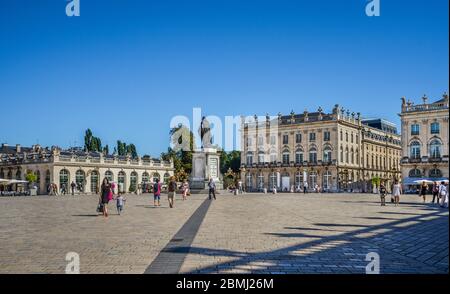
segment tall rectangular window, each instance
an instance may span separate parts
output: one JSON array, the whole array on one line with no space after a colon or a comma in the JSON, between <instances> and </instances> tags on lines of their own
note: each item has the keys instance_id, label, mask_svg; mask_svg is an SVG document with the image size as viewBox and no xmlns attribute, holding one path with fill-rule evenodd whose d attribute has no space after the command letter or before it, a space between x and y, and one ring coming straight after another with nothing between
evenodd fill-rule
<instances>
[{"instance_id":1,"label":"tall rectangular window","mask_svg":"<svg viewBox=\"0 0 450 294\"><path fill-rule=\"evenodd\" d=\"M435 122L431 124L431 134L439 134L440 130L440 128L439 123Z\"/></svg>"},{"instance_id":2,"label":"tall rectangular window","mask_svg":"<svg viewBox=\"0 0 450 294\"><path fill-rule=\"evenodd\" d=\"M283 135L283 144L288 144L289 142L289 136L287 135Z\"/></svg>"},{"instance_id":3,"label":"tall rectangular window","mask_svg":"<svg viewBox=\"0 0 450 294\"><path fill-rule=\"evenodd\" d=\"M315 141L316 137L316 134L313 132L309 134L309 139L311 142Z\"/></svg>"},{"instance_id":4,"label":"tall rectangular window","mask_svg":"<svg viewBox=\"0 0 450 294\"><path fill-rule=\"evenodd\" d=\"M329 131L325 131L324 134L324 141L330 141L330 136L331 138L330 133Z\"/></svg>"},{"instance_id":5,"label":"tall rectangular window","mask_svg":"<svg viewBox=\"0 0 450 294\"><path fill-rule=\"evenodd\" d=\"M276 136L272 135L270 138L270 144L272 145L276 145Z\"/></svg>"},{"instance_id":6,"label":"tall rectangular window","mask_svg":"<svg viewBox=\"0 0 450 294\"><path fill-rule=\"evenodd\" d=\"M302 139L302 135L299 133L297 133L296 136L296 143L301 143Z\"/></svg>"},{"instance_id":7,"label":"tall rectangular window","mask_svg":"<svg viewBox=\"0 0 450 294\"><path fill-rule=\"evenodd\" d=\"M411 135L419 135L420 131L420 127L419 124L414 124L412 125L411 126Z\"/></svg>"},{"instance_id":8,"label":"tall rectangular window","mask_svg":"<svg viewBox=\"0 0 450 294\"><path fill-rule=\"evenodd\" d=\"M258 145L260 146L264 144L264 137L263 136L259 136L258 139Z\"/></svg>"}]
</instances>

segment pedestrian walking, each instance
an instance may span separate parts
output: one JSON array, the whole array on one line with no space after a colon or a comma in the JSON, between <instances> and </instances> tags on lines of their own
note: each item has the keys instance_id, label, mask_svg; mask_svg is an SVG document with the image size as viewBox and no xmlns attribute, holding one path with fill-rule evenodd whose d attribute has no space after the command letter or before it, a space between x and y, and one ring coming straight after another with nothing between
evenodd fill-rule
<instances>
[{"instance_id":1,"label":"pedestrian walking","mask_svg":"<svg viewBox=\"0 0 450 294\"><path fill-rule=\"evenodd\" d=\"M448 204L449 200L448 197L448 190L445 182L443 180L439 186L439 191L438 191L440 199L440 206L443 207L447 207L448 209Z\"/></svg>"},{"instance_id":2,"label":"pedestrian walking","mask_svg":"<svg viewBox=\"0 0 450 294\"><path fill-rule=\"evenodd\" d=\"M425 203L426 199L426 195L428 188L428 186L425 181L423 181L421 186L420 189L420 196L424 197L423 198L423 202Z\"/></svg>"},{"instance_id":3,"label":"pedestrian walking","mask_svg":"<svg viewBox=\"0 0 450 294\"><path fill-rule=\"evenodd\" d=\"M439 204L440 197L439 192L440 184L437 184L439 183L435 181L433 184L432 191L433 198L432 201L433 205L435 203L435 199L436 199L436 203Z\"/></svg>"},{"instance_id":4,"label":"pedestrian walking","mask_svg":"<svg viewBox=\"0 0 450 294\"><path fill-rule=\"evenodd\" d=\"M154 206L161 206L160 202L161 186L161 185L158 178L157 178L153 186L154 202Z\"/></svg>"},{"instance_id":5,"label":"pedestrian walking","mask_svg":"<svg viewBox=\"0 0 450 294\"><path fill-rule=\"evenodd\" d=\"M104 217L108 217L108 204L111 199L112 201L113 195L113 194L111 190L111 186L108 179L106 178L104 178L104 179L101 186L101 191L100 198L102 209L103 215Z\"/></svg>"},{"instance_id":6,"label":"pedestrian walking","mask_svg":"<svg viewBox=\"0 0 450 294\"><path fill-rule=\"evenodd\" d=\"M243 194L243 184L241 180L239 180L238 183L238 188L239 194Z\"/></svg>"},{"instance_id":7,"label":"pedestrian walking","mask_svg":"<svg viewBox=\"0 0 450 294\"><path fill-rule=\"evenodd\" d=\"M116 199L116 206L118 214L119 215L121 215L122 210L123 212L124 205L126 201L126 200L123 196L122 194L119 194Z\"/></svg>"},{"instance_id":8,"label":"pedestrian walking","mask_svg":"<svg viewBox=\"0 0 450 294\"><path fill-rule=\"evenodd\" d=\"M402 188L400 183L396 180L394 181L393 190L394 200L395 206L398 206L399 202L400 195L402 194Z\"/></svg>"},{"instance_id":9,"label":"pedestrian walking","mask_svg":"<svg viewBox=\"0 0 450 294\"><path fill-rule=\"evenodd\" d=\"M183 200L187 200L187 196L189 191L189 185L187 180L184 180L183 184L182 185L182 194Z\"/></svg>"},{"instance_id":10,"label":"pedestrian walking","mask_svg":"<svg viewBox=\"0 0 450 294\"><path fill-rule=\"evenodd\" d=\"M76 185L76 183L72 181L71 186L71 193L73 197L74 195Z\"/></svg>"},{"instance_id":11,"label":"pedestrian walking","mask_svg":"<svg viewBox=\"0 0 450 294\"><path fill-rule=\"evenodd\" d=\"M210 178L208 183L209 191L209 200L213 199L210 197L213 196L216 201L216 185L213 179L211 178Z\"/></svg>"},{"instance_id":12,"label":"pedestrian walking","mask_svg":"<svg viewBox=\"0 0 450 294\"><path fill-rule=\"evenodd\" d=\"M380 192L381 206L385 206L385 200L387 191L385 186L383 182L382 184L381 182L379 192Z\"/></svg>"},{"instance_id":13,"label":"pedestrian walking","mask_svg":"<svg viewBox=\"0 0 450 294\"><path fill-rule=\"evenodd\" d=\"M62 184L61 187L61 193L62 195L66 195L67 191L67 189L66 184Z\"/></svg>"},{"instance_id":14,"label":"pedestrian walking","mask_svg":"<svg viewBox=\"0 0 450 294\"><path fill-rule=\"evenodd\" d=\"M174 207L174 200L176 192L177 186L177 182L176 184L175 177L173 176L169 179L168 188L168 197L169 207L172 208Z\"/></svg>"},{"instance_id":15,"label":"pedestrian walking","mask_svg":"<svg viewBox=\"0 0 450 294\"><path fill-rule=\"evenodd\" d=\"M307 192L308 187L308 183L305 181L303 187L303 191L305 195Z\"/></svg>"},{"instance_id":16,"label":"pedestrian walking","mask_svg":"<svg viewBox=\"0 0 450 294\"><path fill-rule=\"evenodd\" d=\"M136 194L139 195L141 194L142 187L142 183L138 184L137 187Z\"/></svg>"}]
</instances>

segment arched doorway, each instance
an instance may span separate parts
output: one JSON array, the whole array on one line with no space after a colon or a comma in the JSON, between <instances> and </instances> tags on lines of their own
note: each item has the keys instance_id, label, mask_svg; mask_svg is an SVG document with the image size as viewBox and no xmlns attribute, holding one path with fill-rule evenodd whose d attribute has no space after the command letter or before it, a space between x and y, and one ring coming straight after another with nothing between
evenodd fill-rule
<instances>
[{"instance_id":1,"label":"arched doorway","mask_svg":"<svg viewBox=\"0 0 450 294\"><path fill-rule=\"evenodd\" d=\"M22 180L22 176L21 169L18 169L16 173L16 179L18 180Z\"/></svg>"},{"instance_id":2,"label":"arched doorway","mask_svg":"<svg viewBox=\"0 0 450 294\"><path fill-rule=\"evenodd\" d=\"M113 182L114 180L114 175L112 171L109 170L105 172L105 178L107 178L109 182Z\"/></svg>"},{"instance_id":3,"label":"arched doorway","mask_svg":"<svg viewBox=\"0 0 450 294\"><path fill-rule=\"evenodd\" d=\"M332 174L330 170L327 170L323 175L323 191L330 191L332 188Z\"/></svg>"},{"instance_id":4,"label":"arched doorway","mask_svg":"<svg viewBox=\"0 0 450 294\"><path fill-rule=\"evenodd\" d=\"M92 194L93 193L98 194L99 190L99 173L96 171L92 171L91 174L91 181L90 186Z\"/></svg>"},{"instance_id":5,"label":"arched doorway","mask_svg":"<svg viewBox=\"0 0 450 294\"><path fill-rule=\"evenodd\" d=\"M50 193L51 191L50 192L51 177L50 170L47 170L45 174L45 189L47 189L47 192Z\"/></svg>"},{"instance_id":6,"label":"arched doorway","mask_svg":"<svg viewBox=\"0 0 450 294\"><path fill-rule=\"evenodd\" d=\"M295 188L296 192L300 192L303 188L303 184L304 180L303 177L303 173L301 171L297 171L295 175Z\"/></svg>"},{"instance_id":7,"label":"arched doorway","mask_svg":"<svg viewBox=\"0 0 450 294\"><path fill-rule=\"evenodd\" d=\"M152 176L153 182L154 183L156 183L157 180L161 180L159 179L161 178L159 173L155 172L155 174L154 172Z\"/></svg>"},{"instance_id":8,"label":"arched doorway","mask_svg":"<svg viewBox=\"0 0 450 294\"><path fill-rule=\"evenodd\" d=\"M250 172L246 174L246 191L252 191L253 189L253 177L251 173Z\"/></svg>"},{"instance_id":9,"label":"arched doorway","mask_svg":"<svg viewBox=\"0 0 450 294\"><path fill-rule=\"evenodd\" d=\"M150 191L150 176L148 172L144 172L142 175L142 192L145 193L149 193Z\"/></svg>"},{"instance_id":10,"label":"arched doorway","mask_svg":"<svg viewBox=\"0 0 450 294\"><path fill-rule=\"evenodd\" d=\"M311 171L309 175L309 189L315 189L315 187L317 183L317 172L315 171Z\"/></svg>"},{"instance_id":11,"label":"arched doorway","mask_svg":"<svg viewBox=\"0 0 450 294\"><path fill-rule=\"evenodd\" d=\"M165 184L168 184L170 178L170 174L169 173L165 173L164 176L163 180Z\"/></svg>"},{"instance_id":12,"label":"arched doorway","mask_svg":"<svg viewBox=\"0 0 450 294\"><path fill-rule=\"evenodd\" d=\"M40 194L41 188L41 175L39 170L38 169L35 173L36 177L36 183L37 189L37 193Z\"/></svg>"},{"instance_id":13,"label":"arched doorway","mask_svg":"<svg viewBox=\"0 0 450 294\"><path fill-rule=\"evenodd\" d=\"M82 170L78 170L76 173L75 181L77 190L80 192L84 192L85 190L85 185L86 181L85 176L85 172Z\"/></svg>"},{"instance_id":14,"label":"arched doorway","mask_svg":"<svg viewBox=\"0 0 450 294\"><path fill-rule=\"evenodd\" d=\"M135 172L133 171L130 175L130 186L129 191L132 192L136 192L137 188L137 184L138 176L137 172Z\"/></svg>"},{"instance_id":15,"label":"arched doorway","mask_svg":"<svg viewBox=\"0 0 450 294\"><path fill-rule=\"evenodd\" d=\"M126 188L126 175L124 171L120 171L118 174L118 181L119 191L120 193L124 193Z\"/></svg>"},{"instance_id":16,"label":"arched doorway","mask_svg":"<svg viewBox=\"0 0 450 294\"><path fill-rule=\"evenodd\" d=\"M64 190L66 192L68 191L70 176L70 174L68 170L64 169L60 171L59 178L59 184L60 190Z\"/></svg>"},{"instance_id":17,"label":"arched doorway","mask_svg":"<svg viewBox=\"0 0 450 294\"><path fill-rule=\"evenodd\" d=\"M257 183L259 191L262 191L264 188L264 175L261 173L263 172L259 172L257 176Z\"/></svg>"}]
</instances>

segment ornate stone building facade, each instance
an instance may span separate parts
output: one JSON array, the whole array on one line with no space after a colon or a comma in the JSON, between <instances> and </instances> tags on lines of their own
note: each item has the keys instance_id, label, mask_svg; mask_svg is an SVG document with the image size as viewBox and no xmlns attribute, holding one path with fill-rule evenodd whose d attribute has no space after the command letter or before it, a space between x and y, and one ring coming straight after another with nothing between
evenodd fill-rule
<instances>
[{"instance_id":1,"label":"ornate stone building facade","mask_svg":"<svg viewBox=\"0 0 450 294\"><path fill-rule=\"evenodd\" d=\"M380 178L386 180L389 187L394 178L400 178L401 142L394 124L381 119L369 120L363 120L360 114L351 113L336 105L330 114L324 113L320 107L317 112L298 114L292 113L286 117L280 114L274 119L267 116L263 122L257 120L256 115L252 122L244 122L242 129L241 177L248 191L260 191L265 188L271 191L275 186L278 191L302 190L306 182L309 190L319 185L322 191L371 191L372 178Z\"/></svg>"},{"instance_id":2,"label":"ornate stone building facade","mask_svg":"<svg viewBox=\"0 0 450 294\"><path fill-rule=\"evenodd\" d=\"M404 184L407 186L411 184L416 180L421 179L438 180L443 178L448 179L449 175L449 98L447 94L444 94L442 99L432 103L428 103L428 98L424 96L421 104L416 104L402 97L402 110L400 114L402 129L402 156L401 165L403 178L405 179Z\"/></svg>"},{"instance_id":3,"label":"ornate stone building facade","mask_svg":"<svg viewBox=\"0 0 450 294\"><path fill-rule=\"evenodd\" d=\"M173 162L165 162L160 160L148 158L140 158L134 159L129 156L104 155L96 152L89 153L74 149L70 150L62 150L58 148L43 148L37 145L30 148L3 144L0 149L0 178L24 180L27 173L32 170L38 177L37 183L39 194L46 194L49 184L54 183L60 189L64 183L68 189L73 180L82 189L81 193L96 193L99 189L101 182L105 177L115 182L126 192L135 190L138 184L151 183L157 178L164 181L174 174Z\"/></svg>"}]
</instances>

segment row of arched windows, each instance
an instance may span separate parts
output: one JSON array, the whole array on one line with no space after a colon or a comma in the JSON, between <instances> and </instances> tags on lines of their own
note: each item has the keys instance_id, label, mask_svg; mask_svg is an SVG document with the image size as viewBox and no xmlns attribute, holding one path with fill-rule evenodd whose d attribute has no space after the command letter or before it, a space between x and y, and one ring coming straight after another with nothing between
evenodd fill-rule
<instances>
[{"instance_id":1,"label":"row of arched windows","mask_svg":"<svg viewBox=\"0 0 450 294\"><path fill-rule=\"evenodd\" d=\"M62 169L59 174L59 183L61 188L64 185L69 188L70 180L70 173L67 169ZM86 173L82 170L77 170L75 174L75 183L80 186L84 189L86 182ZM152 178L147 171L142 174L141 183L147 183L154 182L158 179L160 180L161 178L160 174L156 172L152 174ZM100 179L99 171L95 171L90 172L91 182L91 191L97 191ZM130 175L130 190L134 190L138 183L138 173L134 171ZM126 183L126 174L124 171L120 171L117 175L117 183L125 185ZM114 175L112 171L106 171L104 175L110 182L115 181ZM163 178L164 182L168 181L170 175L169 173L165 173Z\"/></svg>"},{"instance_id":2,"label":"row of arched windows","mask_svg":"<svg viewBox=\"0 0 450 294\"><path fill-rule=\"evenodd\" d=\"M294 185L297 187L302 187L307 180L309 187L314 187L318 182L318 172L314 171L309 172L305 180L303 172L299 171L294 174ZM266 182L265 176L261 173L254 174L252 173L247 173L245 176L245 182L248 189L262 189L266 186ZM267 177L267 186L269 190L277 186L278 182L278 173L272 171ZM322 176L322 181L323 189L330 189L332 184L332 175L331 171L325 171ZM280 175L282 177L290 177L289 173L285 172Z\"/></svg>"},{"instance_id":3,"label":"row of arched windows","mask_svg":"<svg viewBox=\"0 0 450 294\"><path fill-rule=\"evenodd\" d=\"M441 156L441 152L442 144L440 140L438 139L434 139L430 141L429 148L429 157L432 158L440 158ZM421 145L423 145L417 140L413 140L410 144L410 158L413 159L420 159L422 155Z\"/></svg>"}]
</instances>

